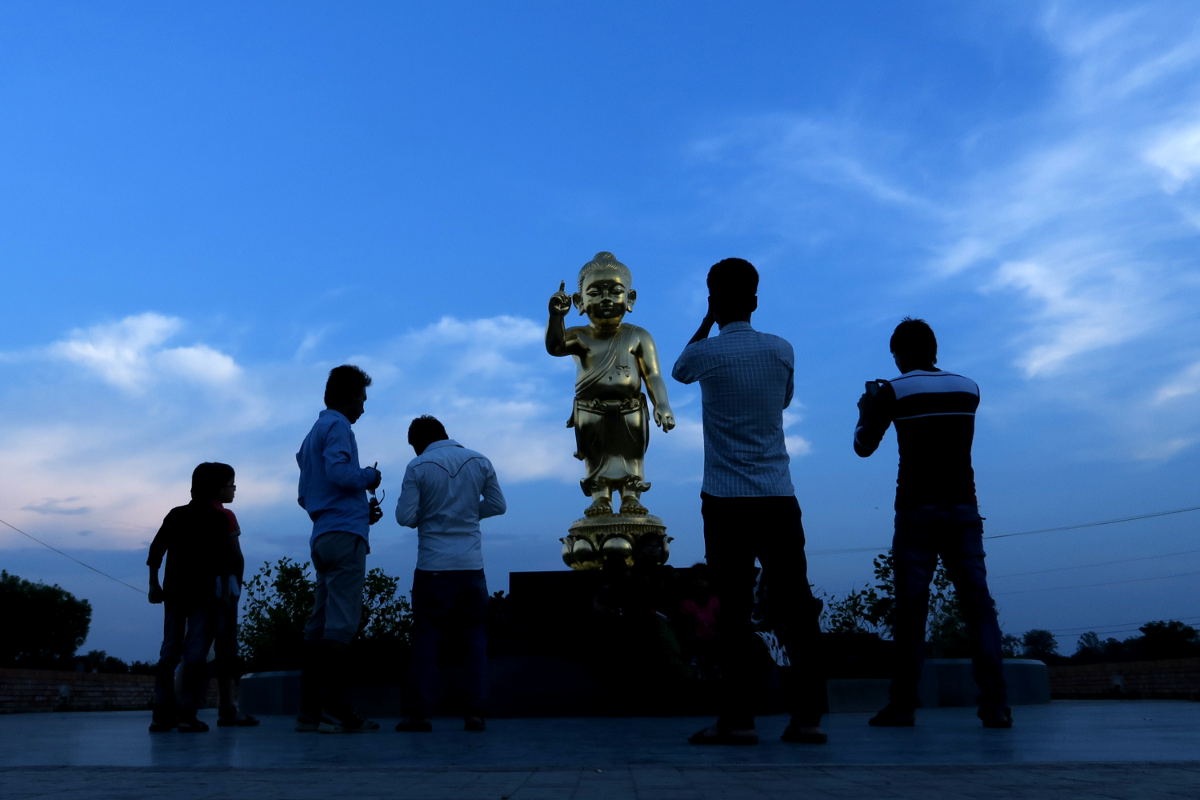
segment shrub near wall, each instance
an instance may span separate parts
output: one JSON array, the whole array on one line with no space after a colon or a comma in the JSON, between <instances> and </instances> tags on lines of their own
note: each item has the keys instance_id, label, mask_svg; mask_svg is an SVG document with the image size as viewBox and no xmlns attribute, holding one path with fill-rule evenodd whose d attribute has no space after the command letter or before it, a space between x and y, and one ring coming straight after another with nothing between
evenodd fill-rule
<instances>
[{"instance_id":1,"label":"shrub near wall","mask_svg":"<svg viewBox=\"0 0 1200 800\"><path fill-rule=\"evenodd\" d=\"M0 668L0 713L17 713L63 711L135 710L149 709L153 695L154 677L142 675ZM210 683L207 706L215 706L215 686Z\"/></svg>"}]
</instances>

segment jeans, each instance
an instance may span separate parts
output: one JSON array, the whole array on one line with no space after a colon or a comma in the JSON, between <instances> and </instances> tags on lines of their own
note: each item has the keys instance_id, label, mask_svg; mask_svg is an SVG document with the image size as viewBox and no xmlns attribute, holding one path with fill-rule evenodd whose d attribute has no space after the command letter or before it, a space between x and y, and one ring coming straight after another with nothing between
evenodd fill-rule
<instances>
[{"instance_id":1,"label":"jeans","mask_svg":"<svg viewBox=\"0 0 1200 800\"><path fill-rule=\"evenodd\" d=\"M414 573L412 600L414 623L413 635L412 690L414 704L411 717L429 717L436 701L439 644L446 635L458 637L465 645L466 667L465 716L483 716L487 682L486 618L488 594L483 570L463 570L429 571L417 569Z\"/></svg>"},{"instance_id":2,"label":"jeans","mask_svg":"<svg viewBox=\"0 0 1200 800\"><path fill-rule=\"evenodd\" d=\"M240 676L238 652L238 597L221 599L216 604L213 617L213 647L215 656L217 680L234 680Z\"/></svg>"},{"instance_id":3,"label":"jeans","mask_svg":"<svg viewBox=\"0 0 1200 800\"><path fill-rule=\"evenodd\" d=\"M722 674L719 725L732 729L752 728L754 684L759 678L754 665L762 647L755 640L751 619L754 605L755 558L762 564L764 584L770 600L770 622L792 663L786 685L788 709L797 725L817 726L825 709L825 686L819 650L819 608L808 582L801 511L795 497L755 497L721 498L701 493L707 563L711 573L712 586L719 603L717 615L717 655Z\"/></svg>"},{"instance_id":4,"label":"jeans","mask_svg":"<svg viewBox=\"0 0 1200 800\"><path fill-rule=\"evenodd\" d=\"M312 544L311 555L316 575L313 612L305 628L304 637L307 641L328 640L348 644L357 633L361 623L363 586L365 582L367 543L363 537L348 532L328 532L319 536Z\"/></svg>"},{"instance_id":5,"label":"jeans","mask_svg":"<svg viewBox=\"0 0 1200 800\"><path fill-rule=\"evenodd\" d=\"M213 612L207 605L194 605L168 601L164 605L164 635L155 672L155 716L170 717L178 708L179 716L186 718L193 716L204 701L207 681L206 662L208 651L213 640ZM175 672L181 661L183 665L179 697L177 701L174 682Z\"/></svg>"},{"instance_id":6,"label":"jeans","mask_svg":"<svg viewBox=\"0 0 1200 800\"><path fill-rule=\"evenodd\" d=\"M957 595L970 641L974 677L980 691L979 706L986 709L1006 707L1006 693L1002 671L1001 637L995 605L988 591L982 541L982 519L975 504L926 506L896 511L893 553L895 571L896 601L894 626L895 664L890 694L891 704L907 710L918 705L917 686L924 656L930 582L940 556Z\"/></svg>"}]
</instances>

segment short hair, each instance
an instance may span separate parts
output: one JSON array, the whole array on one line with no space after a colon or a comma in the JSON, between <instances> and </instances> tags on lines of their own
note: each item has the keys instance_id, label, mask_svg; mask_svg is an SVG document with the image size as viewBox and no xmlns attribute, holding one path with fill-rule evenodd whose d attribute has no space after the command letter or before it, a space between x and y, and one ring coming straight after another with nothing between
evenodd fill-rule
<instances>
[{"instance_id":1,"label":"short hair","mask_svg":"<svg viewBox=\"0 0 1200 800\"><path fill-rule=\"evenodd\" d=\"M889 347L892 354L906 361L927 361L936 364L937 342L934 333L926 321L919 318L905 317L896 327L889 341Z\"/></svg>"},{"instance_id":2,"label":"short hair","mask_svg":"<svg viewBox=\"0 0 1200 800\"><path fill-rule=\"evenodd\" d=\"M372 379L361 369L354 365L342 365L334 368L330 371L325 388L324 401L327 407L332 408L357 400L362 392L372 383Z\"/></svg>"},{"instance_id":3,"label":"short hair","mask_svg":"<svg viewBox=\"0 0 1200 800\"><path fill-rule=\"evenodd\" d=\"M749 261L739 258L726 258L712 265L707 275L707 284L710 295L725 298L753 298L757 293L759 278L757 270Z\"/></svg>"},{"instance_id":4,"label":"short hair","mask_svg":"<svg viewBox=\"0 0 1200 800\"><path fill-rule=\"evenodd\" d=\"M632 283L632 272L627 266L616 259L613 253L606 251L597 252L592 260L586 263L581 267L578 278L578 287L582 292L587 275L592 272L604 270L613 270L619 272L623 284L628 288Z\"/></svg>"},{"instance_id":5,"label":"short hair","mask_svg":"<svg viewBox=\"0 0 1200 800\"><path fill-rule=\"evenodd\" d=\"M438 419L430 415L422 415L412 420L408 432L408 443L416 448L418 444L422 450L431 443L449 438L444 426Z\"/></svg>"},{"instance_id":6,"label":"short hair","mask_svg":"<svg viewBox=\"0 0 1200 800\"><path fill-rule=\"evenodd\" d=\"M191 495L194 500L206 501L218 499L221 490L235 478L235 471L231 465L219 462L203 462L196 466L192 474Z\"/></svg>"}]
</instances>

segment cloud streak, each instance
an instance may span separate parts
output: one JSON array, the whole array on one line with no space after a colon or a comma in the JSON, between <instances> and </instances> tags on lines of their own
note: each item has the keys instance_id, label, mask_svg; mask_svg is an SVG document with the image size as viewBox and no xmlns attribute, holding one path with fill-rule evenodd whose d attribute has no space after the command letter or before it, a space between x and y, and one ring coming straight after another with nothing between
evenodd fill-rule
<instances>
[{"instance_id":1,"label":"cloud streak","mask_svg":"<svg viewBox=\"0 0 1200 800\"><path fill-rule=\"evenodd\" d=\"M1152 425L1111 418L1105 423L1129 435L1119 439L1128 457L1154 452L1170 458L1200 441L1190 350L1180 352L1172 343L1200 340L1200 281L1195 256L1200 213L1200 31L1190 11L1170 4L1152 4L1105 15L1089 4L1054 3L1034 23L1031 45L1043 49L1053 65L1049 87L1039 104L1010 117L991 117L961 133L957 151L947 151L944 139L902 141L876 133L882 126L869 116L835 118L773 114L742 121L696 142L691 155L715 174L733 164L744 170L736 202L777 223L781 239L804 244L794 229L810 240L847 233L869 209L890 209L892 218L873 217L877 234L888 229L930 255L873 288L876 302L891 307L916 293L987 308L989 318L1010 320L986 346L1007 354L1011 368L1050 398L1054 382L1069 379L1077 390L1047 402L1072 403L1087 397L1089 415L1104 407L1149 414L1149 405L1164 405ZM817 196L841 213L822 215ZM904 151L925 168L905 166ZM1161 384L1158 393L1148 398L1144 386ZM928 164L947 165L931 179Z\"/></svg>"}]
</instances>

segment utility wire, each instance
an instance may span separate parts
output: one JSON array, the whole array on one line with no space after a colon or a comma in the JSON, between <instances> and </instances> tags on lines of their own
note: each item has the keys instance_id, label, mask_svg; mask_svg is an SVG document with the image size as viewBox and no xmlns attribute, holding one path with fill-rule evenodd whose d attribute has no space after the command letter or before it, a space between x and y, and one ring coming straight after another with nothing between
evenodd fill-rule
<instances>
[{"instance_id":1,"label":"utility wire","mask_svg":"<svg viewBox=\"0 0 1200 800\"><path fill-rule=\"evenodd\" d=\"M993 539L1072 530L1084 528L1102 526L1196 511L1200 510L1200 506L1195 506L1179 509L1154 512L1094 522L1024 531L985 536L984 539Z\"/></svg>"},{"instance_id":2,"label":"utility wire","mask_svg":"<svg viewBox=\"0 0 1200 800\"><path fill-rule=\"evenodd\" d=\"M1142 622L1126 622L1103 625L1084 626L1056 629L1051 629L1051 633L1068 635L1075 633L1081 634L1089 632L1100 634L1118 633L1127 630L1136 630L1148 623ZM1200 620L1200 616L1190 616L1188 617L1169 617L1172 621L1186 622ZM1115 628L1118 630L1105 630Z\"/></svg>"},{"instance_id":3,"label":"utility wire","mask_svg":"<svg viewBox=\"0 0 1200 800\"><path fill-rule=\"evenodd\" d=\"M997 534L986 535L982 538L987 540L1046 533L1074 530L1108 525L1191 512L1200 511L1200 506L1194 506L1185 508L1147 513L1112 519L1047 528ZM807 551L807 556L822 555L836 555L869 552L875 553L884 552L890 549L890 545L881 546L837 549L811 550Z\"/></svg>"},{"instance_id":4,"label":"utility wire","mask_svg":"<svg viewBox=\"0 0 1200 800\"><path fill-rule=\"evenodd\" d=\"M1141 578L1104 582L1080 585L1047 587L1041 587L1019 590L1012 590L992 593L998 595L1006 595L1044 591L1087 588L1143 582L1199 575L1200 571L1192 571L1181 573Z\"/></svg>"},{"instance_id":5,"label":"utility wire","mask_svg":"<svg viewBox=\"0 0 1200 800\"><path fill-rule=\"evenodd\" d=\"M994 575L989 574L989 580L994 579L1043 574L1052 572L1128 563L1140 561L1195 554L1200 553L1200 549L1170 553L1137 557L1084 564L1044 569L1040 570Z\"/></svg>"},{"instance_id":6,"label":"utility wire","mask_svg":"<svg viewBox=\"0 0 1200 800\"><path fill-rule=\"evenodd\" d=\"M65 557L89 570L142 594L146 590L135 586L86 563L11 524L0 518L0 523L48 549Z\"/></svg>"}]
</instances>

